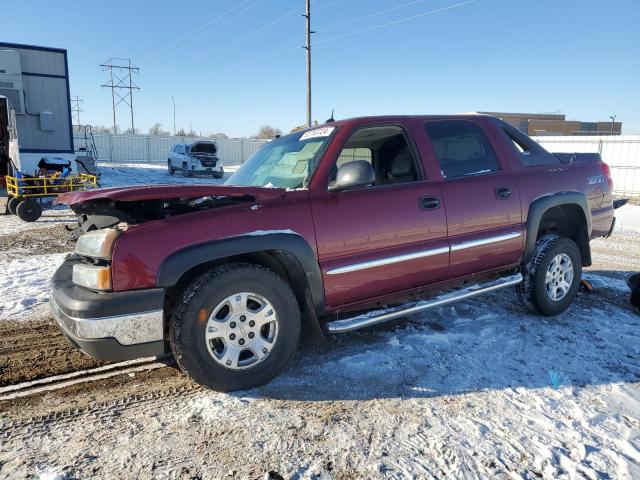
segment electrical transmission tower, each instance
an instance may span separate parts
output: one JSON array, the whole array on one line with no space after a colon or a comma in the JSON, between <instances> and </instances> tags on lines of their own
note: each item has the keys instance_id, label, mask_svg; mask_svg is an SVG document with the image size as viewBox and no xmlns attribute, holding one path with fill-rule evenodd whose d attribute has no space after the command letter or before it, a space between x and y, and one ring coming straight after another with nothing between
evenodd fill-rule
<instances>
[{"instance_id":1,"label":"electrical transmission tower","mask_svg":"<svg viewBox=\"0 0 640 480\"><path fill-rule=\"evenodd\" d=\"M103 71L109 71L109 80L100 87L106 87L111 89L112 97L113 121L113 131L116 132L117 125L116 118L116 107L122 103L129 107L131 119L131 132L135 134L134 121L133 91L141 89L136 84L133 79L133 74L139 74L139 68L132 63L130 59L116 58L111 57L104 63L100 65Z\"/></svg>"},{"instance_id":2,"label":"electrical transmission tower","mask_svg":"<svg viewBox=\"0 0 640 480\"><path fill-rule=\"evenodd\" d=\"M71 100L71 109L73 116L73 124L80 126L81 124L80 118L80 114L84 112L81 107L83 100L76 96L72 96L70 100Z\"/></svg>"}]
</instances>

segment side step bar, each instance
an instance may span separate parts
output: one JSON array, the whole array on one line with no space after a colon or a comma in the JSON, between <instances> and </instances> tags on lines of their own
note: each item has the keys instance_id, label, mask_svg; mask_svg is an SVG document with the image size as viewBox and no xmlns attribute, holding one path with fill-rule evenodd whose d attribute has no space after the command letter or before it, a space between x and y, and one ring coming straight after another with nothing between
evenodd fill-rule
<instances>
[{"instance_id":1,"label":"side step bar","mask_svg":"<svg viewBox=\"0 0 640 480\"><path fill-rule=\"evenodd\" d=\"M499 278L483 284L474 284L459 290L442 294L431 299L407 304L389 309L371 311L354 317L328 322L322 326L327 333L343 333L374 325L433 308L450 304L475 297L493 291L517 285L523 281L522 273Z\"/></svg>"}]
</instances>

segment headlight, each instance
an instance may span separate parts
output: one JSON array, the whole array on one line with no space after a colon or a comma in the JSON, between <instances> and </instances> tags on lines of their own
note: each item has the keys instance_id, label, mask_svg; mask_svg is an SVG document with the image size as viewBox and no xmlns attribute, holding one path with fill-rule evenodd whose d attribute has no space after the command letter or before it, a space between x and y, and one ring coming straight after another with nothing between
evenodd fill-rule
<instances>
[{"instance_id":1,"label":"headlight","mask_svg":"<svg viewBox=\"0 0 640 480\"><path fill-rule=\"evenodd\" d=\"M72 279L75 284L91 289L98 290L111 290L111 271L109 266L100 266L78 263L73 265Z\"/></svg>"},{"instance_id":2,"label":"headlight","mask_svg":"<svg viewBox=\"0 0 640 480\"><path fill-rule=\"evenodd\" d=\"M80 255L100 259L107 260L111 258L111 255L113 244L118 235L118 230L114 229L102 229L85 233L78 238L75 251Z\"/></svg>"}]
</instances>

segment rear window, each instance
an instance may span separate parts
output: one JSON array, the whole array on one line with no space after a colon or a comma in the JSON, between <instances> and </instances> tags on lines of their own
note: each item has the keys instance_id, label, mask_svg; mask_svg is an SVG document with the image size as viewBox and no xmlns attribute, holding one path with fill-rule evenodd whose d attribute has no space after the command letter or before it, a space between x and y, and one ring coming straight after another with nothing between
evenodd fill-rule
<instances>
[{"instance_id":1,"label":"rear window","mask_svg":"<svg viewBox=\"0 0 640 480\"><path fill-rule=\"evenodd\" d=\"M551 165L560 163L557 157L548 152L532 139L515 128L503 121L500 126L516 152L522 165L526 167L532 167L546 165Z\"/></svg>"},{"instance_id":2,"label":"rear window","mask_svg":"<svg viewBox=\"0 0 640 480\"><path fill-rule=\"evenodd\" d=\"M486 136L480 128L472 122L464 120L445 120L426 122L425 127L434 149L444 178L448 179L485 174L501 170L498 160Z\"/></svg>"}]
</instances>

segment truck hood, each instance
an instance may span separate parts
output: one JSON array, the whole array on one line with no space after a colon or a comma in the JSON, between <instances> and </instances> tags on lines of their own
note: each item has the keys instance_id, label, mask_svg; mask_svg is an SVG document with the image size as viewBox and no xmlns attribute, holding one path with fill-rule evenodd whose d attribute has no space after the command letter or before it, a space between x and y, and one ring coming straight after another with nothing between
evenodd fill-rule
<instances>
[{"instance_id":1,"label":"truck hood","mask_svg":"<svg viewBox=\"0 0 640 480\"><path fill-rule=\"evenodd\" d=\"M154 200L167 200L190 199L209 197L245 198L252 201L266 201L284 197L286 189L274 188L235 186L224 186L189 185L185 186L167 185L155 185L151 186L118 187L86 191L69 192L61 195L56 199L56 204L67 204L72 207L80 203L99 201L130 202Z\"/></svg>"},{"instance_id":2,"label":"truck hood","mask_svg":"<svg viewBox=\"0 0 640 480\"><path fill-rule=\"evenodd\" d=\"M162 185L112 188L89 191L70 192L59 196L56 203L69 205L76 214L78 222L77 226L67 227L73 240L83 233L97 229L108 228L123 224L131 226L214 208L228 207L242 203L255 202L263 203L273 201L281 201L287 193L285 189L256 187L191 185L185 186Z\"/></svg>"}]
</instances>

